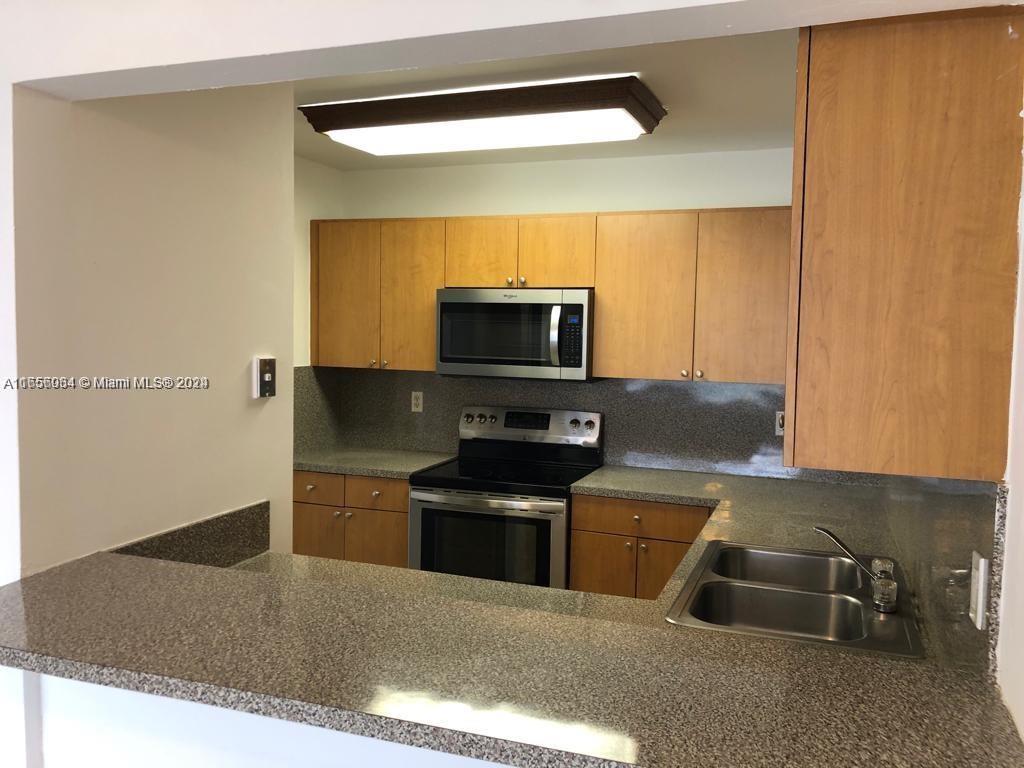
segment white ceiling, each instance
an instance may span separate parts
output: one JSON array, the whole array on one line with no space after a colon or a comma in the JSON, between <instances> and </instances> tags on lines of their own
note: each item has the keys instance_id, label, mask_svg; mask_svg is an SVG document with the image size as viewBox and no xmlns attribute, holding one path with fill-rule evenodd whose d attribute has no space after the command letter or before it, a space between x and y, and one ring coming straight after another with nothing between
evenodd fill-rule
<instances>
[{"instance_id":1,"label":"white ceiling","mask_svg":"<svg viewBox=\"0 0 1024 768\"><path fill-rule=\"evenodd\" d=\"M345 170L397 168L685 153L772 148L792 146L797 31L780 31L514 60L487 62L440 69L401 70L295 82L296 104L392 95L449 88L606 73L637 72L669 112L653 133L632 141L599 144L406 156L376 157L339 144L314 132L300 112L295 111L295 150L298 155Z\"/></svg>"}]
</instances>

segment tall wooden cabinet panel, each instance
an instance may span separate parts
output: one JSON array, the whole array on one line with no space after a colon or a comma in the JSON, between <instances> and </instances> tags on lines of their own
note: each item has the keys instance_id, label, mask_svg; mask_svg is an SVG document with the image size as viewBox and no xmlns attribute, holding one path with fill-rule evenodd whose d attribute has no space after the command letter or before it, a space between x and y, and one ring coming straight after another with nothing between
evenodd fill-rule
<instances>
[{"instance_id":1,"label":"tall wooden cabinet panel","mask_svg":"<svg viewBox=\"0 0 1024 768\"><path fill-rule=\"evenodd\" d=\"M380 356L380 243L381 227L379 221L321 221L318 228L318 361L320 365L363 368L376 366Z\"/></svg>"},{"instance_id":2,"label":"tall wooden cabinet panel","mask_svg":"<svg viewBox=\"0 0 1024 768\"><path fill-rule=\"evenodd\" d=\"M345 549L345 524L342 509L316 504L293 502L293 550L295 554L340 559L344 557Z\"/></svg>"},{"instance_id":3,"label":"tall wooden cabinet panel","mask_svg":"<svg viewBox=\"0 0 1024 768\"><path fill-rule=\"evenodd\" d=\"M445 272L445 285L452 287L500 287L510 285L517 281L518 224L516 217L469 217L446 219Z\"/></svg>"},{"instance_id":4,"label":"tall wooden cabinet panel","mask_svg":"<svg viewBox=\"0 0 1024 768\"><path fill-rule=\"evenodd\" d=\"M574 590L631 597L635 596L636 582L636 555L637 539L633 537L574 530L571 535L570 558L570 588Z\"/></svg>"},{"instance_id":5,"label":"tall wooden cabinet panel","mask_svg":"<svg viewBox=\"0 0 1024 768\"><path fill-rule=\"evenodd\" d=\"M788 276L790 253L790 207L774 209L754 208L743 210L701 211L699 215L693 366L696 378L707 381L783 384L785 380Z\"/></svg>"},{"instance_id":6,"label":"tall wooden cabinet panel","mask_svg":"<svg viewBox=\"0 0 1024 768\"><path fill-rule=\"evenodd\" d=\"M592 214L520 217L519 222L518 247L518 279L522 278L526 287L590 287L594 286L596 221L596 216Z\"/></svg>"},{"instance_id":7,"label":"tall wooden cabinet panel","mask_svg":"<svg viewBox=\"0 0 1024 768\"><path fill-rule=\"evenodd\" d=\"M380 225L380 353L381 367L390 369L432 371L436 364L436 290L444 286L445 256L445 224L443 219L409 219L405 220L383 220Z\"/></svg>"},{"instance_id":8,"label":"tall wooden cabinet panel","mask_svg":"<svg viewBox=\"0 0 1024 768\"><path fill-rule=\"evenodd\" d=\"M802 178L802 228L794 329L789 366L795 368L794 385L787 394L787 460L798 467L993 480L1003 478L1006 458L1010 372L1017 262L1017 226L1022 144L1022 39L1011 31L1024 25L1020 11L1002 10L903 18L811 29L802 47L806 117L796 123L805 156Z\"/></svg>"},{"instance_id":9,"label":"tall wooden cabinet panel","mask_svg":"<svg viewBox=\"0 0 1024 768\"><path fill-rule=\"evenodd\" d=\"M603 377L689 380L692 366L694 307L698 216L695 211L628 214L602 214L597 217L597 249L595 283L595 319L593 375Z\"/></svg>"}]
</instances>

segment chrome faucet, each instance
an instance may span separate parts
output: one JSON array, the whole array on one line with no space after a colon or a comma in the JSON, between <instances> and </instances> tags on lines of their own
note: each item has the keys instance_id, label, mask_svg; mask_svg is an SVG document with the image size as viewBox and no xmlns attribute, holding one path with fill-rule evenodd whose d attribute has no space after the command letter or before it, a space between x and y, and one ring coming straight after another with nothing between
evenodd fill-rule
<instances>
[{"instance_id":1,"label":"chrome faucet","mask_svg":"<svg viewBox=\"0 0 1024 768\"><path fill-rule=\"evenodd\" d=\"M823 527L815 526L812 530L827 537L870 578L872 587L872 601L874 610L883 613L895 613L897 608L898 585L894 578L892 561L880 558L876 558L872 563L872 568L868 568L861 561L843 541L831 531Z\"/></svg>"}]
</instances>

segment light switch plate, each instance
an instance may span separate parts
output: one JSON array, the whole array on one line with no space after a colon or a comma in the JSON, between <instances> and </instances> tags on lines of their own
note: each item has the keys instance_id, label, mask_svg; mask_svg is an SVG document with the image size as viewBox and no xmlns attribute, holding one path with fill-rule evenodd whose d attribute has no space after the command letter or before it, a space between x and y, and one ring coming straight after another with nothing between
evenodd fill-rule
<instances>
[{"instance_id":1,"label":"light switch plate","mask_svg":"<svg viewBox=\"0 0 1024 768\"><path fill-rule=\"evenodd\" d=\"M415 413L419 413L423 412L423 393L419 391L413 391L411 394L411 412Z\"/></svg>"},{"instance_id":2,"label":"light switch plate","mask_svg":"<svg viewBox=\"0 0 1024 768\"><path fill-rule=\"evenodd\" d=\"M986 612L988 600L988 589L990 560L973 551L972 558L969 616L978 630L985 630L987 623L987 617Z\"/></svg>"},{"instance_id":3,"label":"light switch plate","mask_svg":"<svg viewBox=\"0 0 1024 768\"><path fill-rule=\"evenodd\" d=\"M251 396L255 399L274 397L276 393L276 359L272 357L256 356L252 360L252 387Z\"/></svg>"},{"instance_id":4,"label":"light switch plate","mask_svg":"<svg viewBox=\"0 0 1024 768\"><path fill-rule=\"evenodd\" d=\"M775 414L775 436L784 436L784 411L776 411Z\"/></svg>"}]
</instances>

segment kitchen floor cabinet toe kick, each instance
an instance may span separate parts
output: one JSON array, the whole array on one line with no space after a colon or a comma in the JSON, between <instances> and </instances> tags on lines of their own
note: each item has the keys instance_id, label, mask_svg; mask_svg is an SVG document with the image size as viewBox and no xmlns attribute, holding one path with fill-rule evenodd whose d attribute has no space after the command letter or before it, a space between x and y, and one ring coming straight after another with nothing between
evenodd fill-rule
<instances>
[{"instance_id":1,"label":"kitchen floor cabinet toe kick","mask_svg":"<svg viewBox=\"0 0 1024 768\"><path fill-rule=\"evenodd\" d=\"M408 559L408 508L409 486L407 481L389 478L338 475L329 473L294 471L293 478L293 549L295 554L339 559L390 566L405 567Z\"/></svg>"}]
</instances>

